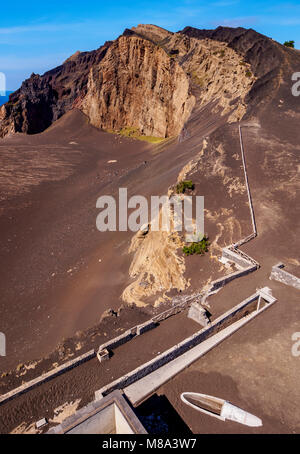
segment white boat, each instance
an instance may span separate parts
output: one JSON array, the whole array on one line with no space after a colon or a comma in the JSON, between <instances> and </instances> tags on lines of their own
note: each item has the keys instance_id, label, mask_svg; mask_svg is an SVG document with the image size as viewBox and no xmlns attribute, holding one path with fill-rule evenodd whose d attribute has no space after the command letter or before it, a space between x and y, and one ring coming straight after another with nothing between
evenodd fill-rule
<instances>
[{"instance_id":1,"label":"white boat","mask_svg":"<svg viewBox=\"0 0 300 454\"><path fill-rule=\"evenodd\" d=\"M257 427L262 426L262 420L254 415L243 410L233 405L229 402L223 399L208 395L190 392L183 392L180 397L183 402L196 410L224 421L227 419L233 421L249 426L253 427Z\"/></svg>"}]
</instances>

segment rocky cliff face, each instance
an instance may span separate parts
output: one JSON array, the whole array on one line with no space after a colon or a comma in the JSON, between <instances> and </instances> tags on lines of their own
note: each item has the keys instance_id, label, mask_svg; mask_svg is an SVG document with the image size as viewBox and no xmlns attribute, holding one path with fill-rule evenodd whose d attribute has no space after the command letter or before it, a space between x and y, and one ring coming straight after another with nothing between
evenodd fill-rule
<instances>
[{"instance_id":1,"label":"rocky cliff face","mask_svg":"<svg viewBox=\"0 0 300 454\"><path fill-rule=\"evenodd\" d=\"M20 132L30 134L38 133L44 130L65 113L74 107L77 101L86 95L89 71L91 67L99 62L105 55L110 44L109 41L96 51L88 52L77 52L62 65L52 70L47 72L42 76L33 73L30 78L24 81L19 89L10 95L10 101L0 108L0 137L13 133Z\"/></svg>"},{"instance_id":2,"label":"rocky cliff face","mask_svg":"<svg viewBox=\"0 0 300 454\"><path fill-rule=\"evenodd\" d=\"M203 106L213 101L215 104L215 110L221 110L222 115L229 114L229 121L236 121L240 119L246 111L246 107L245 98L256 79L252 71L251 65L245 62L243 57L225 43L206 38L195 38L179 33L169 33L169 35L158 41L158 44L174 59L178 62L188 76L192 90L196 97L198 105ZM148 37L148 27L140 26L135 29L135 32ZM150 34L152 40L155 34Z\"/></svg>"},{"instance_id":3,"label":"rocky cliff face","mask_svg":"<svg viewBox=\"0 0 300 454\"><path fill-rule=\"evenodd\" d=\"M137 128L142 134L152 136L165 137L178 135L191 112L195 101L189 90L189 80L185 72L175 60L169 57L164 50L151 42L137 36L122 36L110 46L105 57L99 64L92 67L90 71L87 89L87 93L80 106L83 112L87 115L94 126L105 129L116 130L128 126Z\"/></svg>"},{"instance_id":4,"label":"rocky cliff face","mask_svg":"<svg viewBox=\"0 0 300 454\"><path fill-rule=\"evenodd\" d=\"M179 135L195 104L203 106L213 102L215 110L228 115L229 122L242 119L250 105L266 98L279 85L280 71L287 51L270 39L251 30L219 27L215 30L199 30L189 27L176 34L152 25L140 25L130 30L125 30L124 34L115 41L106 43L94 52L77 52L62 65L46 73L42 76L34 74L22 84L21 88L11 95L9 102L0 108L0 137L17 132L32 134L43 131L56 120L72 108L79 108L87 115L93 125L100 128L117 131L125 127L135 127L141 134L166 137Z\"/></svg>"}]
</instances>

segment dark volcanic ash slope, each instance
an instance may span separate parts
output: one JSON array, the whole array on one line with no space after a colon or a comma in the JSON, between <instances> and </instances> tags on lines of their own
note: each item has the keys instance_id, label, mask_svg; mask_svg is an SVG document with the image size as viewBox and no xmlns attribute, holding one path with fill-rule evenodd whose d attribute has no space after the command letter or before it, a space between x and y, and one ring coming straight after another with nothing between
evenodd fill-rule
<instances>
[{"instance_id":1,"label":"dark volcanic ash slope","mask_svg":"<svg viewBox=\"0 0 300 454\"><path fill-rule=\"evenodd\" d=\"M197 164L192 175L197 194L204 195L206 211L205 226L212 243L211 254L200 258L195 256L187 258L185 278L193 283L187 291L200 291L207 280L216 278L221 266L217 260L221 247L250 233L249 214L239 151L237 120L246 119L250 127L243 129L249 176L259 234L258 238L247 246L250 254L267 267L261 269L265 280L271 265L280 260L297 263L296 205L297 173L299 158L299 99L291 95L291 74L300 68L300 55L251 30L219 28L214 31L199 31L189 28L174 34L154 26L139 26L94 52L77 54L61 66L41 76L32 76L11 97L9 103L2 107L1 136L15 131L32 134L7 136L1 142L1 198L0 227L2 242L0 261L3 265L0 277L1 297L1 331L6 332L9 354L1 365L5 370L18 362L39 357L48 352L63 338L95 324L104 309L121 305L121 294L132 282L129 273L131 258L127 253L133 233L97 232L95 226L97 197L102 194L117 195L118 187L127 187L130 195L138 193L146 196L166 194L169 186L174 184L183 167L193 158ZM144 143L102 132L87 124L86 119L74 106L78 107L88 115L93 125L118 129L124 126L134 126L148 134L161 134L158 129L163 122L165 134L177 134L185 121L185 127L178 140L154 149ZM260 278L245 289L245 294L231 295L225 301L237 303L262 283ZM195 98L195 103L188 119L180 113L184 97L190 102ZM144 89L148 96L142 113L141 97ZM41 134L34 134L53 124ZM204 137L208 144L203 147Z\"/></svg>"}]
</instances>

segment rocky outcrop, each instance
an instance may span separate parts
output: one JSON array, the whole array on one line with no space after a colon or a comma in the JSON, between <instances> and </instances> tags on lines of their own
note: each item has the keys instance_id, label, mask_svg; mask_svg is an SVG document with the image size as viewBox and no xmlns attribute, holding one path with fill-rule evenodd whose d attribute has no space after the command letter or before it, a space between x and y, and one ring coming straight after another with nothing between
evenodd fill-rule
<instances>
[{"instance_id":1,"label":"rocky outcrop","mask_svg":"<svg viewBox=\"0 0 300 454\"><path fill-rule=\"evenodd\" d=\"M164 50L151 42L137 36L122 36L109 48L105 57L98 66L93 66L90 71L87 90L87 94L83 100L80 108L87 115L94 126L105 129L118 130L125 126L137 128L142 134L151 136L166 137L178 135L191 112L194 104L194 98L189 91L189 79L179 64L167 55Z\"/></svg>"},{"instance_id":2,"label":"rocky outcrop","mask_svg":"<svg viewBox=\"0 0 300 454\"><path fill-rule=\"evenodd\" d=\"M98 63L104 57L111 42L107 42L102 47L95 51L89 52L77 52L62 65L52 70L47 72L42 76L33 73L30 78L24 81L19 89L10 95L9 102L4 105L0 108L0 138L12 133L20 132L22 133L33 134L41 132L68 111L86 94L89 71L92 66Z\"/></svg>"},{"instance_id":3,"label":"rocky outcrop","mask_svg":"<svg viewBox=\"0 0 300 454\"><path fill-rule=\"evenodd\" d=\"M208 39L215 41L224 43L244 58L245 61L250 64L253 72L256 77L262 77L269 72L279 67L283 60L281 50L282 46L277 43L273 40L259 33L252 29L245 29L241 27L236 28L224 27L220 26L212 30L201 30L191 27L186 27L181 31L179 33L190 38L194 38L199 40Z\"/></svg>"},{"instance_id":4,"label":"rocky outcrop","mask_svg":"<svg viewBox=\"0 0 300 454\"><path fill-rule=\"evenodd\" d=\"M252 29L223 27L219 26L214 30L201 30L191 27L186 27L179 33L185 36L199 40L207 39L221 43L225 43L227 47L233 50L236 54L241 56L244 62L251 67L251 71L255 77L255 81L245 98L245 101L248 107L248 115L253 105L256 109L260 103L269 100L274 97L280 85L282 78L282 71L288 70L289 62L295 58L295 53L272 39L261 34Z\"/></svg>"},{"instance_id":5,"label":"rocky outcrop","mask_svg":"<svg viewBox=\"0 0 300 454\"><path fill-rule=\"evenodd\" d=\"M228 121L237 121L241 119L245 113L247 107L245 99L251 88L255 80L250 64L246 63L242 57L225 43L212 40L208 38L202 39L191 38L178 33L171 36L164 42L163 46L167 48L169 53L176 55L176 58L189 77L199 105L204 106L214 101L215 107L215 111L220 111L222 115L228 114Z\"/></svg>"}]
</instances>

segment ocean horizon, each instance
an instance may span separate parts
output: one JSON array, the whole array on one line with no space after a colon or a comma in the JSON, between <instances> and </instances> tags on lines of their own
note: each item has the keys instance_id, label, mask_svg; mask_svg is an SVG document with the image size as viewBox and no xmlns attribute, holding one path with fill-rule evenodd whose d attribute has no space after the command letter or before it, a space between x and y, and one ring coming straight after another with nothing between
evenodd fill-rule
<instances>
[{"instance_id":1,"label":"ocean horizon","mask_svg":"<svg viewBox=\"0 0 300 454\"><path fill-rule=\"evenodd\" d=\"M9 96L12 92L13 94L13 91L6 91L6 93L3 97L1 94L0 99L0 106L1 106L7 102L8 102L9 98Z\"/></svg>"}]
</instances>

